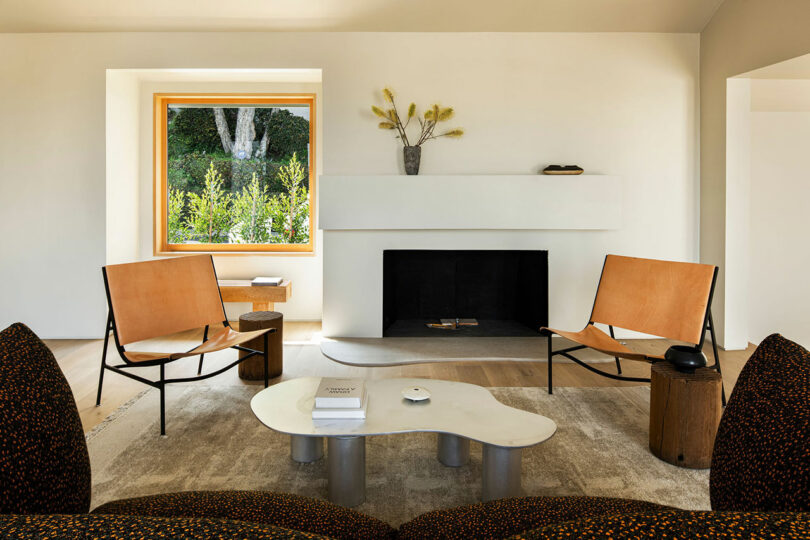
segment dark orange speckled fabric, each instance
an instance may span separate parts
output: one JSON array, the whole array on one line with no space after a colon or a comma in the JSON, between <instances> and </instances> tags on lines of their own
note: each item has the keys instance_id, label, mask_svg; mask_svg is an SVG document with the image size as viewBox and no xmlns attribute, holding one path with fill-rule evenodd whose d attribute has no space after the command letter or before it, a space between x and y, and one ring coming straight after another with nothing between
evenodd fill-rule
<instances>
[{"instance_id":1,"label":"dark orange speckled fabric","mask_svg":"<svg viewBox=\"0 0 810 540\"><path fill-rule=\"evenodd\" d=\"M400 538L409 540L424 539L471 539L502 538L532 529L586 517L671 509L665 506L642 501L599 497L573 497L527 497L503 499L472 505L428 512L400 526L399 530Z\"/></svg>"},{"instance_id":2,"label":"dark orange speckled fabric","mask_svg":"<svg viewBox=\"0 0 810 540\"><path fill-rule=\"evenodd\" d=\"M114 501L94 509L93 514L122 514L172 517L176 516L220 518L261 523L270 523L281 527L320 534L339 539L366 539L370 540L394 538L395 530L382 521L350 509L335 505L328 502L290 494L256 491L197 491L172 493Z\"/></svg>"},{"instance_id":3,"label":"dark orange speckled fabric","mask_svg":"<svg viewBox=\"0 0 810 540\"><path fill-rule=\"evenodd\" d=\"M0 513L35 514L58 513L83 513L89 511L91 483L90 463L80 418L71 390L52 353L29 328L19 322L0 332Z\"/></svg>"},{"instance_id":4,"label":"dark orange speckled fabric","mask_svg":"<svg viewBox=\"0 0 810 540\"><path fill-rule=\"evenodd\" d=\"M0 538L12 538L22 540L49 540L98 539L102 540L171 539L203 539L207 540L226 539L264 539L283 540L323 539L328 538L317 534L290 530L268 524L252 523L219 519L193 518L164 518L135 516L85 515L28 515L24 516L14 515L0 516Z\"/></svg>"},{"instance_id":5,"label":"dark orange speckled fabric","mask_svg":"<svg viewBox=\"0 0 810 540\"><path fill-rule=\"evenodd\" d=\"M732 539L738 540L771 539L810 539L810 513L763 513L663 511L663 512L631 514L585 518L515 535L509 540L559 540L634 539L689 540Z\"/></svg>"},{"instance_id":6,"label":"dark orange speckled fabric","mask_svg":"<svg viewBox=\"0 0 810 540\"><path fill-rule=\"evenodd\" d=\"M710 477L711 506L715 510L810 511L810 351L775 333L762 341L741 372L721 420L715 442Z\"/></svg>"}]
</instances>

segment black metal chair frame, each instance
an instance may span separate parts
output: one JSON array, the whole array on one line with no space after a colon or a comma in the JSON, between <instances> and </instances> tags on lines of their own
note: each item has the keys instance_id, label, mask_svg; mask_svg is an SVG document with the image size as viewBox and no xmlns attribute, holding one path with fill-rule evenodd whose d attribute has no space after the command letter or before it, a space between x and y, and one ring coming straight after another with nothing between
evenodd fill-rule
<instances>
[{"instance_id":1,"label":"black metal chair frame","mask_svg":"<svg viewBox=\"0 0 810 540\"><path fill-rule=\"evenodd\" d=\"M579 345L555 351L552 348L552 333L549 331L547 340L548 354L548 393L553 394L552 377L553 355L560 355L570 360L592 372L611 379L623 381L638 382L651 382L650 378L622 376L620 357L614 357L617 369L617 375L595 368L570 354L574 351L591 348L585 345ZM710 332L715 363L707 367L715 370L722 375L714 324L711 311L711 305L719 268L715 267L706 312L704 317L703 330L700 341L695 347L695 351L702 352L707 330ZM721 393L722 405L726 406L726 395L724 385L721 380ZM613 325L608 325L610 337L615 339ZM588 325L595 325L594 321L589 319ZM596 303L596 295L594 301L594 308ZM650 362L655 363L656 359ZM593 307L591 316L593 316Z\"/></svg>"},{"instance_id":2,"label":"black metal chair frame","mask_svg":"<svg viewBox=\"0 0 810 540\"><path fill-rule=\"evenodd\" d=\"M180 359L158 359L140 362L132 362L125 357L125 348L120 344L114 318L106 270L102 268L108 306L108 317L106 326L98 388L96 406L101 404L102 389L105 370L109 370L160 390L160 425L161 435L165 435L165 388L167 384L197 381L206 379L220 374L255 356L260 355L264 356L264 388L269 387L269 374L268 370L269 360L269 333L275 333L277 329L272 329L263 335L264 352L237 345L229 347L243 352L249 353L226 366L209 373L202 374L203 361L205 353L200 354L197 376L171 379L165 379L165 365ZM159 365L160 373L160 380L154 381L125 371L125 369L136 367L151 367ZM114 338L116 349L124 363L116 365L107 364L106 360L110 334L111 330ZM202 344L208 340L209 325L205 325ZM222 322L224 328L231 328L229 321L227 319Z\"/></svg>"}]
</instances>

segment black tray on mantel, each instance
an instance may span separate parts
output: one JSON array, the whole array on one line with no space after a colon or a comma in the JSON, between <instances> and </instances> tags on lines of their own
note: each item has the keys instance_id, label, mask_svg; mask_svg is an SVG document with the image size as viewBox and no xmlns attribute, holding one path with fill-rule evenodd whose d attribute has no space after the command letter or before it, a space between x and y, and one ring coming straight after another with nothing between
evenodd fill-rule
<instances>
[{"instance_id":1,"label":"black tray on mantel","mask_svg":"<svg viewBox=\"0 0 810 540\"><path fill-rule=\"evenodd\" d=\"M574 165L560 166L562 165L550 165L543 170L543 174L550 175L581 175L584 171L581 167Z\"/></svg>"}]
</instances>

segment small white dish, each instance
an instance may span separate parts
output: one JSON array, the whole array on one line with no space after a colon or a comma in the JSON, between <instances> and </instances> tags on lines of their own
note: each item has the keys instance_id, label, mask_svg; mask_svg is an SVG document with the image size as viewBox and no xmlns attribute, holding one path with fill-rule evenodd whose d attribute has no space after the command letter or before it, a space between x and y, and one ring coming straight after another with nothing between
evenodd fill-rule
<instances>
[{"instance_id":1,"label":"small white dish","mask_svg":"<svg viewBox=\"0 0 810 540\"><path fill-rule=\"evenodd\" d=\"M422 401L430 399L431 395L427 389L423 387L413 386L415 387L407 387L402 390L401 393L404 398L410 401Z\"/></svg>"}]
</instances>

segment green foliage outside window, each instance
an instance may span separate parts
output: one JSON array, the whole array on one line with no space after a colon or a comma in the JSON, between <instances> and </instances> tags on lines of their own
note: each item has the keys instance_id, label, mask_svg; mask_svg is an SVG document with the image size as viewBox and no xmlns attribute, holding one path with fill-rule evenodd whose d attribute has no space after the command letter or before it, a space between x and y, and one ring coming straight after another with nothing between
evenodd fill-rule
<instances>
[{"instance_id":1,"label":"green foliage outside window","mask_svg":"<svg viewBox=\"0 0 810 540\"><path fill-rule=\"evenodd\" d=\"M220 139L214 120L212 108L186 108L178 110L170 108L168 119L169 125L167 147L170 158L195 152L214 153L222 150Z\"/></svg>"},{"instance_id":2,"label":"green foliage outside window","mask_svg":"<svg viewBox=\"0 0 810 540\"><path fill-rule=\"evenodd\" d=\"M199 153L191 153L169 160L168 166L168 182L170 187L190 192L202 193L205 175L212 162L222 177L224 190L234 193L238 192L250 183L254 174L259 178L260 184L266 185L270 193L278 193L284 189L277 177L278 170L286 161L276 162L266 160L252 159L239 160L230 156Z\"/></svg>"},{"instance_id":3,"label":"green foliage outside window","mask_svg":"<svg viewBox=\"0 0 810 540\"><path fill-rule=\"evenodd\" d=\"M309 237L308 217L309 213L309 198L307 188L303 185L305 177L305 169L297 159L297 155L293 154L289 164L280 168L278 175L285 189L285 193L274 196L271 202L274 229L278 232L285 243L299 243L306 242Z\"/></svg>"},{"instance_id":4,"label":"green foliage outside window","mask_svg":"<svg viewBox=\"0 0 810 540\"><path fill-rule=\"evenodd\" d=\"M183 222L183 212L185 204L185 193L178 189L170 189L168 200L168 239L170 243L183 243L186 239L186 231Z\"/></svg>"},{"instance_id":5,"label":"green foliage outside window","mask_svg":"<svg viewBox=\"0 0 810 540\"><path fill-rule=\"evenodd\" d=\"M305 244L309 242L309 159L310 123L307 118L291 113L284 105L247 107L229 106L217 108L210 106L199 107L170 105L167 112L167 239L170 244L198 243ZM240 117L250 119L245 129L245 122L239 122Z\"/></svg>"},{"instance_id":6,"label":"green foliage outside window","mask_svg":"<svg viewBox=\"0 0 810 540\"><path fill-rule=\"evenodd\" d=\"M307 150L309 142L309 122L302 118L294 115L285 109L273 113L268 120L269 142L267 152L268 157L273 160L288 161L294 153L305 163L308 162Z\"/></svg>"},{"instance_id":7,"label":"green foliage outside window","mask_svg":"<svg viewBox=\"0 0 810 540\"><path fill-rule=\"evenodd\" d=\"M294 153L289 163L279 168L278 177L284 189L281 193L270 196L266 186L261 186L255 173L249 184L235 197L223 189L222 175L215 169L212 160L206 173L202 194L184 193L178 189L169 189L168 237L170 243L196 242L201 243L252 243L285 244L307 243L309 239L309 192L304 182L307 178L306 169ZM188 216L184 221L181 216L185 210Z\"/></svg>"},{"instance_id":8,"label":"green foliage outside window","mask_svg":"<svg viewBox=\"0 0 810 540\"><path fill-rule=\"evenodd\" d=\"M169 109L168 120L169 124L168 137L168 155L170 160L192 153L217 154L225 154L215 122L213 107L195 108ZM294 152L304 161L308 161L307 148L309 141L309 121L282 108L256 108L253 125L257 139L261 139L266 129L268 138L266 158L275 162L288 161ZM237 110L234 106L222 110L227 122L231 127L236 124Z\"/></svg>"},{"instance_id":9,"label":"green foliage outside window","mask_svg":"<svg viewBox=\"0 0 810 540\"><path fill-rule=\"evenodd\" d=\"M225 192L222 188L222 176L214 169L213 162L206 173L204 188L202 194L188 193L189 211L189 216L186 222L186 227L190 236L193 240L205 243L223 243L227 242L232 223L231 206L232 199L230 194Z\"/></svg>"},{"instance_id":10,"label":"green foliage outside window","mask_svg":"<svg viewBox=\"0 0 810 540\"><path fill-rule=\"evenodd\" d=\"M271 223L270 199L266 187L261 187L255 172L251 183L243 189L241 194L233 200L233 213L234 225L233 232L235 236L234 241L238 243L268 243L271 238L270 228Z\"/></svg>"}]
</instances>

